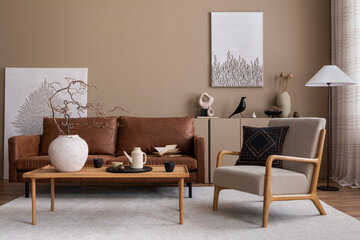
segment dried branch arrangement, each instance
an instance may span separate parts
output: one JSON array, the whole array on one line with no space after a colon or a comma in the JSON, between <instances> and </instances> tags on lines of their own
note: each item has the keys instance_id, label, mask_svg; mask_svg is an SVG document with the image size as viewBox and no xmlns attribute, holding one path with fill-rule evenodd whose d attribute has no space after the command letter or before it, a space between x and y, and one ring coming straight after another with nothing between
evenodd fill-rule
<instances>
[{"instance_id":1,"label":"dried branch arrangement","mask_svg":"<svg viewBox=\"0 0 360 240\"><path fill-rule=\"evenodd\" d=\"M284 93L286 90L287 92L289 81L292 77L293 79L293 75L291 74L290 74L285 77L285 74L282 72L281 71L280 77Z\"/></svg>"},{"instance_id":2,"label":"dried branch arrangement","mask_svg":"<svg viewBox=\"0 0 360 240\"><path fill-rule=\"evenodd\" d=\"M67 86L62 86L62 84L58 82L54 82L49 84L50 88L54 91L53 95L48 99L48 104L51 109L52 113L52 117L61 135L69 135L71 128L77 125L85 125L91 127L95 127L99 128L110 127L105 124L100 125L95 122L87 122L86 124L72 123L71 118L70 105L74 105L77 111L78 117L81 117L81 113L83 113L87 110L93 111L96 116L105 118L107 114L117 111L129 112L119 106L116 106L112 109L108 111L102 111L103 107L100 103L88 103L85 105L81 104L76 98L75 96L79 94L85 94L90 87L97 89L95 85L85 83L84 81L66 77L67 82ZM53 100L60 94L64 94L68 96L70 100L64 100L62 106L54 106ZM55 117L56 112L64 117L65 121L57 121ZM59 123L66 128L66 134L59 125Z\"/></svg>"}]
</instances>

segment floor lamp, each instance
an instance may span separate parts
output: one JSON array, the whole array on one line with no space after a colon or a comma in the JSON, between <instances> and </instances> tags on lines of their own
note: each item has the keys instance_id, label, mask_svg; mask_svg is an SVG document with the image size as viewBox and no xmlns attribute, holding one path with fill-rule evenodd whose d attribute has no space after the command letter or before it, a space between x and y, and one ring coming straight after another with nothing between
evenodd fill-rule
<instances>
[{"instance_id":1,"label":"floor lamp","mask_svg":"<svg viewBox=\"0 0 360 240\"><path fill-rule=\"evenodd\" d=\"M319 190L330 191L336 191L340 189L333 186L329 186L330 163L331 155L331 124L331 88L334 87L348 85L352 85L356 82L351 79L342 71L335 65L325 65L308 81L305 86L314 87L328 87L328 119L327 124L328 122L328 126L327 157L327 185L318 187Z\"/></svg>"}]
</instances>

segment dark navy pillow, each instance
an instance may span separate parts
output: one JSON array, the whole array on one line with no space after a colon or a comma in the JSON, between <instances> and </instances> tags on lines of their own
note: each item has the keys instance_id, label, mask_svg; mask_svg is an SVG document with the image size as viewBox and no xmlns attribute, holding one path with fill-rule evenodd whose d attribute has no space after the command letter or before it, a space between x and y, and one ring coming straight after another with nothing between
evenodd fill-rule
<instances>
[{"instance_id":1,"label":"dark navy pillow","mask_svg":"<svg viewBox=\"0 0 360 240\"><path fill-rule=\"evenodd\" d=\"M266 165L266 161L269 155L281 155L284 141L289 126L258 128L253 127L243 126L243 144L240 156L235 165ZM282 168L282 160L274 160L272 166Z\"/></svg>"}]
</instances>

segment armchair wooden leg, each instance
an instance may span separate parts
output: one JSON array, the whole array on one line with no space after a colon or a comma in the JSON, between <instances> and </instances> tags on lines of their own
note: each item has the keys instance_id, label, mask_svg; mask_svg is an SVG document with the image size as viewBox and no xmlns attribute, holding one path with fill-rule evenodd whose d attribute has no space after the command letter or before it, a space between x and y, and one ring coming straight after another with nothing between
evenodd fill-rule
<instances>
[{"instance_id":1,"label":"armchair wooden leg","mask_svg":"<svg viewBox=\"0 0 360 240\"><path fill-rule=\"evenodd\" d=\"M265 196L264 195L263 210L262 223L262 227L267 228L269 212L269 207L272 201L271 202L271 198L269 198Z\"/></svg>"},{"instance_id":2,"label":"armchair wooden leg","mask_svg":"<svg viewBox=\"0 0 360 240\"><path fill-rule=\"evenodd\" d=\"M317 195L314 195L316 196L312 199L311 199L313 203L314 204L321 215L326 215L326 213L321 204L319 200Z\"/></svg>"},{"instance_id":3,"label":"armchair wooden leg","mask_svg":"<svg viewBox=\"0 0 360 240\"><path fill-rule=\"evenodd\" d=\"M217 211L218 204L219 194L222 189L220 186L216 186L215 184L214 188L214 192L213 207L213 211Z\"/></svg>"}]
</instances>

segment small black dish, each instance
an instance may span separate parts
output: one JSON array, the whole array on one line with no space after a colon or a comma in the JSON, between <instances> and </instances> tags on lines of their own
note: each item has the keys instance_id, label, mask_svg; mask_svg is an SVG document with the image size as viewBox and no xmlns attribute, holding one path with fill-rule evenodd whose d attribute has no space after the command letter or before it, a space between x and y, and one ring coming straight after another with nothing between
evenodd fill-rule
<instances>
[{"instance_id":1,"label":"small black dish","mask_svg":"<svg viewBox=\"0 0 360 240\"><path fill-rule=\"evenodd\" d=\"M103 159L101 158L94 158L93 161L94 167L97 168L101 168L101 167L103 163Z\"/></svg>"},{"instance_id":2,"label":"small black dish","mask_svg":"<svg viewBox=\"0 0 360 240\"><path fill-rule=\"evenodd\" d=\"M167 161L165 161L165 166L166 172L173 172L175 166L175 162Z\"/></svg>"}]
</instances>

